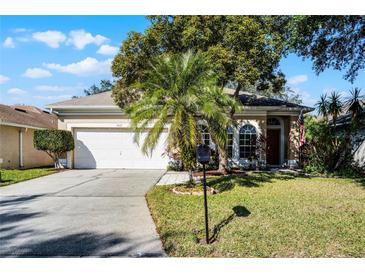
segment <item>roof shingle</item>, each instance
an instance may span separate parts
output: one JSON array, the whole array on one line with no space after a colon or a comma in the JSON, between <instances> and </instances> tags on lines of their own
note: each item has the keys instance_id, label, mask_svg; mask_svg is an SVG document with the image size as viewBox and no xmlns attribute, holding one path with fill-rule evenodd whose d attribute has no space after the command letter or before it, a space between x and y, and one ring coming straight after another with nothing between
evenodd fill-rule
<instances>
[{"instance_id":1,"label":"roof shingle","mask_svg":"<svg viewBox=\"0 0 365 274\"><path fill-rule=\"evenodd\" d=\"M57 128L57 116L53 114L45 112L40 109L33 106L22 106L18 105L14 106L11 106L0 104L0 124L7 124L7 123L40 128Z\"/></svg>"},{"instance_id":2,"label":"roof shingle","mask_svg":"<svg viewBox=\"0 0 365 274\"><path fill-rule=\"evenodd\" d=\"M93 95L76 98L65 101L54 103L47 106L48 108L69 107L75 107L79 106L86 107L93 107L97 106L102 107L109 107L116 106L112 97L112 92L110 91ZM312 108L292 103L277 99L267 97L246 92L240 92L239 99L244 106L281 106L291 108L296 108L303 109L307 111L312 111ZM228 94L232 95L234 90L226 88L223 90Z\"/></svg>"}]
</instances>

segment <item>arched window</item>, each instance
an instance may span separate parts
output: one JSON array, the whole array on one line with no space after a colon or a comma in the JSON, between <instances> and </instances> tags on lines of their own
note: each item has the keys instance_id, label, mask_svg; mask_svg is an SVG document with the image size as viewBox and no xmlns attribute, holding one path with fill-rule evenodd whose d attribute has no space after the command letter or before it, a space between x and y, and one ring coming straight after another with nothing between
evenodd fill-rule
<instances>
[{"instance_id":1,"label":"arched window","mask_svg":"<svg viewBox=\"0 0 365 274\"><path fill-rule=\"evenodd\" d=\"M250 158L255 156L256 150L256 146L257 136L255 127L251 125L246 125L242 127L241 128L239 132L239 148L240 158Z\"/></svg>"},{"instance_id":2,"label":"arched window","mask_svg":"<svg viewBox=\"0 0 365 274\"><path fill-rule=\"evenodd\" d=\"M232 158L233 154L233 130L230 126L227 131L227 154L229 158Z\"/></svg>"},{"instance_id":3,"label":"arched window","mask_svg":"<svg viewBox=\"0 0 365 274\"><path fill-rule=\"evenodd\" d=\"M207 127L204 125L199 125L199 129L201 136L203 145L204 144L210 146L210 134Z\"/></svg>"}]
</instances>

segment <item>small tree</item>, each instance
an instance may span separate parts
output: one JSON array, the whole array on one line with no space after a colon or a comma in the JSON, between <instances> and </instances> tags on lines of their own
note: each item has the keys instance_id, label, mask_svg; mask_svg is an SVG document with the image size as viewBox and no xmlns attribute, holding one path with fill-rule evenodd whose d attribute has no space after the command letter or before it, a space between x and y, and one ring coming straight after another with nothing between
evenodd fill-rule
<instances>
[{"instance_id":1,"label":"small tree","mask_svg":"<svg viewBox=\"0 0 365 274\"><path fill-rule=\"evenodd\" d=\"M95 84L88 88L89 89L84 89L84 92L86 96L94 95L97 94L105 92L111 91L113 87L113 83L109 80L101 80L99 86L95 85Z\"/></svg>"},{"instance_id":2,"label":"small tree","mask_svg":"<svg viewBox=\"0 0 365 274\"><path fill-rule=\"evenodd\" d=\"M70 131L54 129L46 129L44 130L35 130L34 135L33 142L36 149L44 151L52 158L55 164L55 168L63 168L59 161L61 155L66 152L74 149L74 140L72 135Z\"/></svg>"}]
</instances>

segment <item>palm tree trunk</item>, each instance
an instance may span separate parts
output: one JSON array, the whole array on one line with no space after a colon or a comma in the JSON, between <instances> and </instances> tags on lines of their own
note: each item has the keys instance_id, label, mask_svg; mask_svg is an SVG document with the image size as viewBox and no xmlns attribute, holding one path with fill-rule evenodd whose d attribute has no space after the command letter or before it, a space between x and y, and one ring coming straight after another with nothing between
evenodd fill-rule
<instances>
[{"instance_id":1,"label":"palm tree trunk","mask_svg":"<svg viewBox=\"0 0 365 274\"><path fill-rule=\"evenodd\" d=\"M192 183L193 181L193 170L191 169L189 169L189 183Z\"/></svg>"},{"instance_id":2,"label":"palm tree trunk","mask_svg":"<svg viewBox=\"0 0 365 274\"><path fill-rule=\"evenodd\" d=\"M219 166L218 171L225 175L228 174L229 167L228 166L228 159L227 155L226 150L221 148L221 147L217 145L219 156Z\"/></svg>"},{"instance_id":3,"label":"palm tree trunk","mask_svg":"<svg viewBox=\"0 0 365 274\"><path fill-rule=\"evenodd\" d=\"M229 171L228 162L227 152L226 152L225 148L221 148L220 146L216 146L218 147L219 159L219 166L218 171L224 174L228 174ZM239 82L238 84L233 95L236 98L234 99L238 99L239 91L241 90L242 86ZM232 108L230 112L230 115L232 119L235 113L235 108Z\"/></svg>"}]
</instances>

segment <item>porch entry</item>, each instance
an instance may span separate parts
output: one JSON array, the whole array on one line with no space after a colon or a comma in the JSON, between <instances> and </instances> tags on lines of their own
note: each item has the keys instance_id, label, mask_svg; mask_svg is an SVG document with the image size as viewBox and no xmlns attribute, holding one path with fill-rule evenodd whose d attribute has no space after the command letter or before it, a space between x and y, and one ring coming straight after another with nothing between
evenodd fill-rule
<instances>
[{"instance_id":1,"label":"porch entry","mask_svg":"<svg viewBox=\"0 0 365 274\"><path fill-rule=\"evenodd\" d=\"M279 128L272 129L268 128L267 131L267 153L266 157L267 161L267 164L272 165L280 165L280 141L281 129Z\"/></svg>"}]
</instances>

